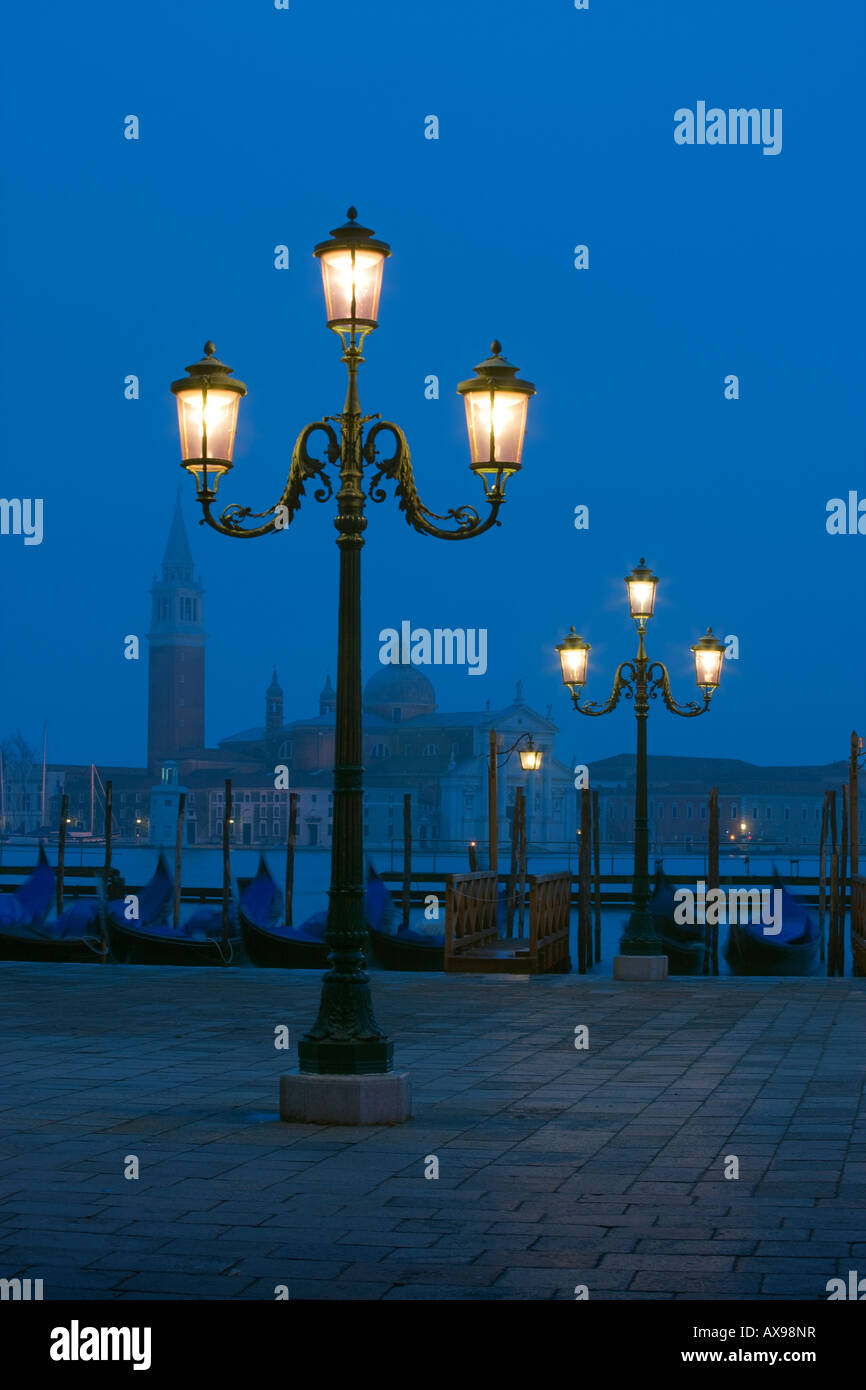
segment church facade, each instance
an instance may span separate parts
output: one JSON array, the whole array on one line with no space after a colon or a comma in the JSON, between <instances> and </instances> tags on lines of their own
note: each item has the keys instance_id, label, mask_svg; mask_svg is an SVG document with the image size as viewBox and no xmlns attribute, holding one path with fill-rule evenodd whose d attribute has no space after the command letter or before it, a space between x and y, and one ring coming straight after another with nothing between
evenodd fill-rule
<instances>
[{"instance_id":1,"label":"church facade","mask_svg":"<svg viewBox=\"0 0 866 1390\"><path fill-rule=\"evenodd\" d=\"M413 842L458 847L488 838L487 773L490 731L496 730L500 750L497 814L500 839L507 840L517 785L527 792L527 841L564 847L575 842L576 799L570 770L554 758L555 725L524 702L519 684L512 703L492 711L438 712L433 684L418 667L387 665L375 673L365 685L363 696L363 734L365 839L382 846L403 838L403 796L411 795ZM275 673L265 696L265 723L220 740L228 761L239 758L257 763L273 776L275 767L287 766L292 788L300 794L300 844L330 844L329 812L336 725L336 696L329 676L320 694L318 714L283 723L283 693ZM516 752L506 759L505 750L527 733L544 754L539 772L524 773Z\"/></svg>"}]
</instances>

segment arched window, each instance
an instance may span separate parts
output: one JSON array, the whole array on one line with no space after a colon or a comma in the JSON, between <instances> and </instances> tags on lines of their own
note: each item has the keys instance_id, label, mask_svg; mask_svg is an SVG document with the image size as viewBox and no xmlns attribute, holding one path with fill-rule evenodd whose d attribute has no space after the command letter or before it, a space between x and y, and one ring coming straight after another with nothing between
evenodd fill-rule
<instances>
[{"instance_id":1,"label":"arched window","mask_svg":"<svg viewBox=\"0 0 866 1390\"><path fill-rule=\"evenodd\" d=\"M424 756L438 756L439 752L438 745L429 742L424 749Z\"/></svg>"}]
</instances>

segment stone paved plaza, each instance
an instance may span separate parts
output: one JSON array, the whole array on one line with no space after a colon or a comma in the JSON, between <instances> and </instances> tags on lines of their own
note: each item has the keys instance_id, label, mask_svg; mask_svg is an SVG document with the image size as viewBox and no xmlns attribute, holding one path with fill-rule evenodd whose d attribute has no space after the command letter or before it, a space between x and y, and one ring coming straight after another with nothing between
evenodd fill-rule
<instances>
[{"instance_id":1,"label":"stone paved plaza","mask_svg":"<svg viewBox=\"0 0 866 1390\"><path fill-rule=\"evenodd\" d=\"M278 1121L278 1076L295 1065L297 1039L315 1016L320 973L4 964L0 1109L0 1276L43 1278L45 1298L272 1299L279 1284L295 1299L574 1299L576 1285L587 1284L590 1299L825 1299L828 1278L866 1267L866 1120L862 1100L866 1038L866 980L677 980L645 986L572 975L536 979L375 973L372 984L379 1022L394 1036L397 1068L411 1072L414 1118L395 1128L307 1127ZM291 1028L291 1052L275 1050L273 1030ZM578 1025L589 1026L589 1050L573 1046ZM739 1180L723 1177L728 1154L739 1159ZM139 1157L140 1178L123 1178L129 1155ZM439 1179L425 1178L428 1155L439 1159Z\"/></svg>"}]
</instances>

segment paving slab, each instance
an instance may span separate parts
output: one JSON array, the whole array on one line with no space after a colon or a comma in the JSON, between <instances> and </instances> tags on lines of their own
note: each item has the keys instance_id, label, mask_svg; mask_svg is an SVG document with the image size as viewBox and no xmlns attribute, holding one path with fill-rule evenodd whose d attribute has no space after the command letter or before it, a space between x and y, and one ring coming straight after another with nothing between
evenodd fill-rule
<instances>
[{"instance_id":1,"label":"paving slab","mask_svg":"<svg viewBox=\"0 0 866 1390\"><path fill-rule=\"evenodd\" d=\"M821 1299L827 1279L866 1259L866 1063L861 1039L866 980L679 979L620 985L572 975L503 984L501 977L374 974L376 1016L395 1041L395 1066L411 1074L413 1117L401 1126L311 1126L279 1120L279 1077L297 1063L295 1054L273 1048L273 1018L286 1022L295 1040L316 1016L319 972L1 964L4 1010L0 1031L0 1277L44 1278L44 1298L273 1299L279 1284L300 1300L564 1300L585 1282L593 1299ZM589 1049L573 1047L575 1023L589 1027ZM741 1162L739 1179L723 1176L731 1153ZM138 1157L139 1178L124 1177L130 1153Z\"/></svg>"}]
</instances>

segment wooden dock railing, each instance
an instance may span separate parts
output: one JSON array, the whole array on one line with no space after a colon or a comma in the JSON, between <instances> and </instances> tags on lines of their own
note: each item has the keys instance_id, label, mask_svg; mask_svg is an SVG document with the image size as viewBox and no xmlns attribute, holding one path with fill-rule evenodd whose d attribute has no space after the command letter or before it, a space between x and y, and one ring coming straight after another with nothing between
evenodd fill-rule
<instances>
[{"instance_id":1,"label":"wooden dock railing","mask_svg":"<svg viewBox=\"0 0 866 1390\"><path fill-rule=\"evenodd\" d=\"M497 939L498 875L492 871L479 871L472 873L452 874L446 875L446 915L445 970L449 970L449 962L460 956L464 956L481 947L493 945Z\"/></svg>"},{"instance_id":2,"label":"wooden dock railing","mask_svg":"<svg viewBox=\"0 0 866 1390\"><path fill-rule=\"evenodd\" d=\"M551 971L566 971L570 970L569 939L572 881L572 875L566 870L558 873L529 876L529 940L530 952L529 965L530 973L547 973Z\"/></svg>"}]
</instances>

